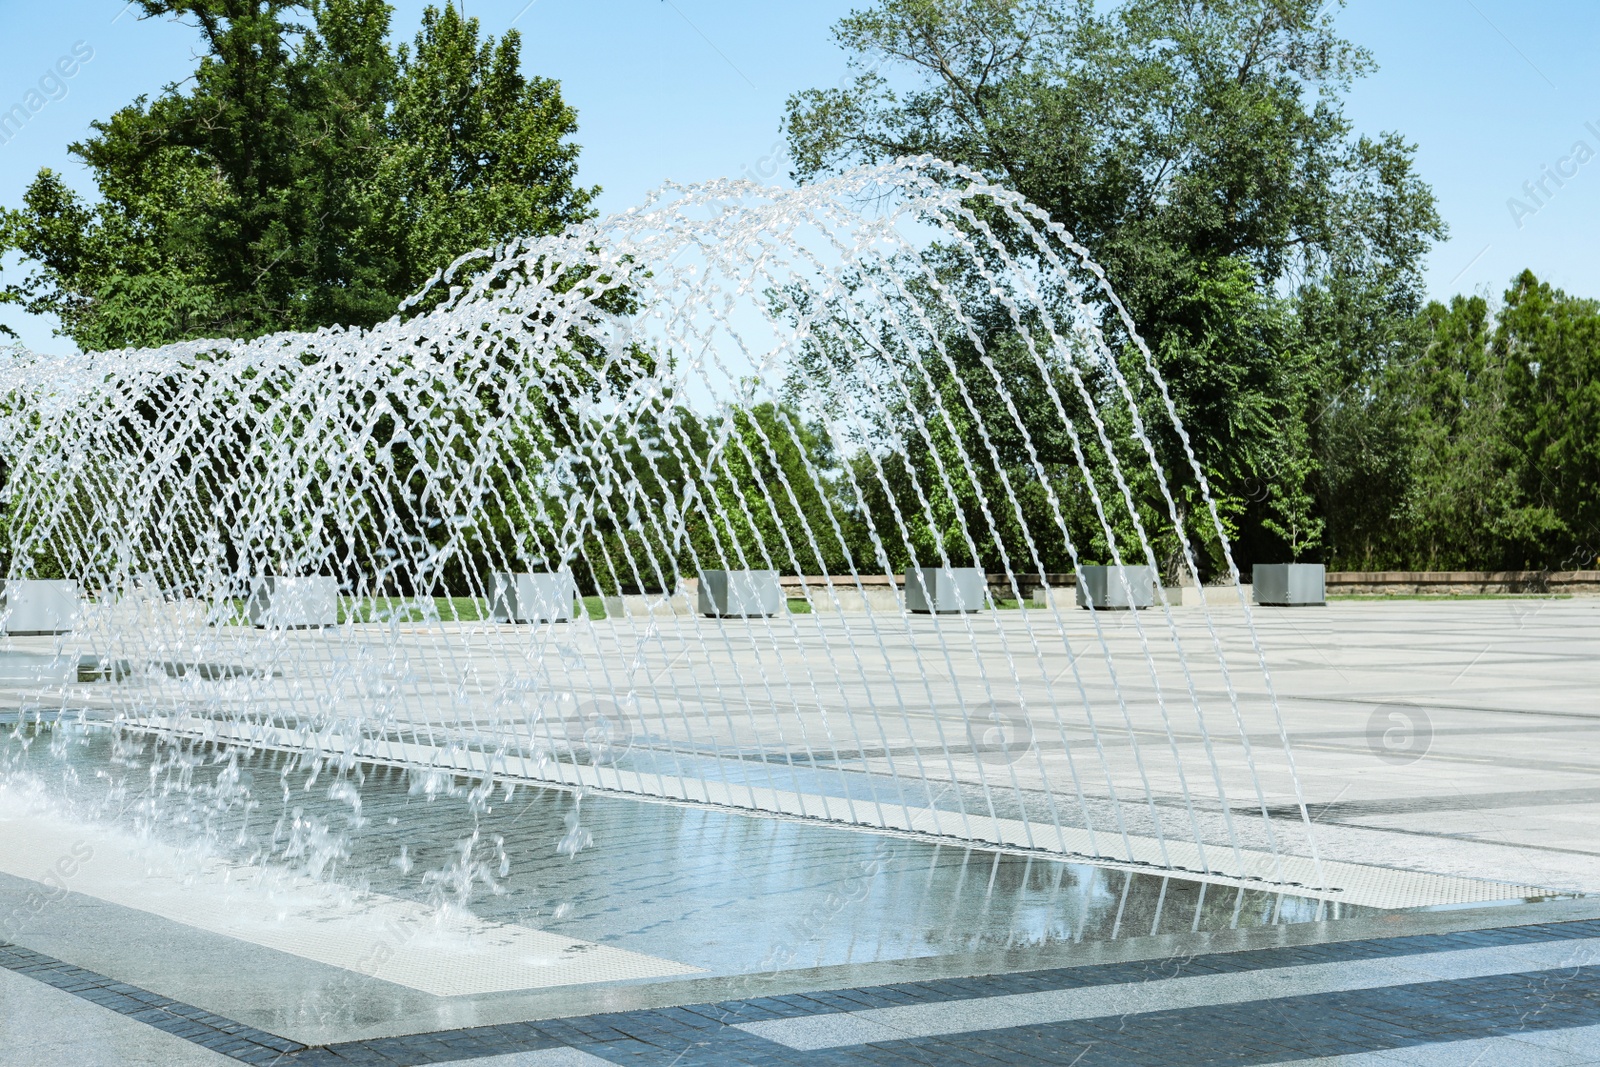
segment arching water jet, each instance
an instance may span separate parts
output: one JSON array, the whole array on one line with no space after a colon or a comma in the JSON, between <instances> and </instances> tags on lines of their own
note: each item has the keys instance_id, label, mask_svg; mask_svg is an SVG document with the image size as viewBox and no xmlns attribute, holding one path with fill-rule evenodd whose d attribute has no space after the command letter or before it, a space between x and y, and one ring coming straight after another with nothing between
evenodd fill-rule
<instances>
[{"instance_id":1,"label":"arching water jet","mask_svg":"<svg viewBox=\"0 0 1600 1067\"><path fill-rule=\"evenodd\" d=\"M857 171L793 191L733 181L663 190L641 208L550 237L466 254L380 326L55 358L16 351L0 368L0 441L10 578L67 577L85 596L80 622L56 651L129 666L96 682L35 686L31 708L189 741L296 753L335 787L372 762L730 808L1340 896L1315 854L1288 743L1246 614L1225 640L1207 609L1177 610L1174 583L1198 584L1204 570L1238 579L1222 524L1154 360L1100 271L1065 229L1013 194L946 165L921 159ZM1153 614L1074 611L1032 593L1093 566L1165 575ZM248 601L265 577L334 579L342 592L335 626L313 630L252 626ZM618 609L557 625L496 622L496 582L546 574ZM917 617L883 603L909 569L987 574L986 611ZM791 610L704 619L688 609L706 573L778 572Z\"/></svg>"}]
</instances>

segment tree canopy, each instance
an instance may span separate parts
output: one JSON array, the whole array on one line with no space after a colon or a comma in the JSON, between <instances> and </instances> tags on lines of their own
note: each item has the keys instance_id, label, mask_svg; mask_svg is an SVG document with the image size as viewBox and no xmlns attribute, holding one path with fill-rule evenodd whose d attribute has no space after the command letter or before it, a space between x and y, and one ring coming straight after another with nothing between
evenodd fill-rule
<instances>
[{"instance_id":1,"label":"tree canopy","mask_svg":"<svg viewBox=\"0 0 1600 1067\"><path fill-rule=\"evenodd\" d=\"M0 211L0 252L21 252L27 273L4 292L32 312L57 314L64 333L87 350L382 321L435 271L472 248L519 236L549 233L590 215L595 190L577 184L576 115L553 80L521 74L520 38L513 30L497 41L451 7L428 8L411 45L390 46L390 7L379 0L137 0L145 18L181 18L197 27L203 52L193 76L152 99L141 97L101 122L69 151L87 166L100 196L93 203L75 194L58 172L42 170L17 208Z\"/></svg>"},{"instance_id":2,"label":"tree canopy","mask_svg":"<svg viewBox=\"0 0 1600 1067\"><path fill-rule=\"evenodd\" d=\"M1323 438L1316 414L1405 348L1422 305L1421 256L1444 231L1430 190L1415 173L1411 147L1398 134L1357 135L1342 112L1342 94L1373 65L1369 53L1338 36L1329 5L1310 0L1128 0L1112 8L1086 0L881 0L842 19L834 33L858 73L846 87L802 92L789 99L786 122L799 180L851 164L926 153L962 164L1025 195L1070 230L1100 263L1152 349L1225 513L1243 537L1245 554L1316 554L1323 545L1323 510L1315 499ZM1186 469L1178 441L1158 441L1168 470Z\"/></svg>"},{"instance_id":3,"label":"tree canopy","mask_svg":"<svg viewBox=\"0 0 1600 1067\"><path fill-rule=\"evenodd\" d=\"M834 28L856 74L844 87L797 93L784 116L797 180L900 156L937 155L1027 196L1089 250L1138 326L1135 338L1109 307L1101 325L1115 359L1142 366L1144 342L1167 384L1241 563L1320 559L1340 568L1593 567L1600 549L1600 306L1523 272L1502 296L1425 301L1421 260L1446 229L1401 135L1355 131L1342 100L1374 58L1337 33L1330 4L1297 0L872 0ZM62 331L87 350L379 322L464 251L590 218L597 189L577 184L576 115L552 80L522 74L519 36L489 37L452 7L427 9L410 43L391 42L391 9L381 0L136 0L146 19L181 19L197 29L202 52L192 78L116 111L69 150L87 166L98 196L79 197L58 172L41 171L16 208L0 210L0 254L20 253L25 267L0 300L60 316ZM782 404L661 419L591 463L608 508L590 532L585 588L645 588L664 579L623 564L648 547L684 560L754 563L798 530L821 531L816 542L784 545L795 566L832 568L879 553L890 568L949 549L991 569L1023 558L1024 532L1009 520L975 540L971 516L1016 484L1028 527L1050 528L1052 501L1030 463L1050 472L1072 543L1085 562L1106 561L1135 527L1164 528L1162 490L1142 453L1115 456L1142 417L1181 511L1198 512L1201 492L1158 396L1135 388L1130 411L1114 367L1085 367L1082 395L1042 378L974 244L929 249L927 275L958 296L970 324L928 323L933 335L863 344L847 330L809 332L804 358L839 381L936 349L915 389L871 431L884 453L844 448ZM721 517L670 542L638 493L664 500L706 500ZM527 440L557 435L596 355L575 341L573 393L552 391ZM1108 486L1116 459L1135 505L1109 532L1089 501L1090 482ZM1028 545L1048 571L1070 569L1068 543L1052 534ZM1104 441L1073 439L1092 402L1109 427ZM513 540L528 516L507 513L492 535ZM931 427L918 417L935 399L953 417ZM1157 547L1175 578L1180 556L1172 539ZM1202 568L1221 568L1220 543L1206 541ZM674 354L637 352L634 374ZM1011 395L980 385L992 365ZM630 297L615 291L603 308L622 312Z\"/></svg>"},{"instance_id":4,"label":"tree canopy","mask_svg":"<svg viewBox=\"0 0 1600 1067\"><path fill-rule=\"evenodd\" d=\"M1434 302L1419 316L1426 340L1414 357L1389 368L1381 386L1362 403L1395 408L1399 413L1365 421L1396 426L1390 433L1403 458L1398 477L1366 485L1354 480L1334 487L1341 500L1364 492L1384 509L1385 524L1352 522L1350 564L1445 569L1591 568L1600 554L1600 303L1567 295L1525 271L1511 282L1497 309L1480 297L1455 297L1448 306Z\"/></svg>"}]
</instances>

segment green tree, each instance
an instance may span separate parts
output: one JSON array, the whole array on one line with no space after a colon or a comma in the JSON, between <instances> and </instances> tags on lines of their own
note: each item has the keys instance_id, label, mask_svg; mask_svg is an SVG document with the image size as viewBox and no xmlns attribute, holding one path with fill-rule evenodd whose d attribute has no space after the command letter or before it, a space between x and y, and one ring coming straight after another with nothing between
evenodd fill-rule
<instances>
[{"instance_id":1,"label":"green tree","mask_svg":"<svg viewBox=\"0 0 1600 1067\"><path fill-rule=\"evenodd\" d=\"M481 38L478 23L449 8L427 10L412 47L389 46L390 8L380 0L138 0L146 17L184 18L198 27L203 53L191 82L121 109L69 150L88 166L100 196L91 204L71 191L57 173L42 170L17 208L0 212L0 252L21 252L27 273L5 289L6 300L61 317L63 332L89 350L211 336L253 336L278 330L373 324L390 316L431 274L473 248L521 236L551 233L589 215L596 190L576 185L576 117L554 81L520 74L520 37Z\"/></svg>"},{"instance_id":2,"label":"green tree","mask_svg":"<svg viewBox=\"0 0 1600 1067\"><path fill-rule=\"evenodd\" d=\"M1318 518L1304 506L1318 482L1320 447L1314 417L1404 350L1405 328L1421 306L1420 257L1443 230L1429 189L1414 174L1411 147L1396 135L1355 136L1340 103L1352 80L1371 69L1372 57L1334 32L1334 14L1316 0L1128 0L1111 10L1087 0L882 0L841 20L834 33L858 73L848 88L804 91L788 101L787 131L801 180L850 164L931 153L1019 191L1072 231L1102 266L1148 340L1226 514L1253 527L1244 532L1245 556L1313 549ZM1157 441L1166 470L1183 479L1187 465L1173 434ZM1179 485L1180 506L1194 508L1194 486ZM1252 506L1252 485L1277 485ZM1274 459L1286 447L1300 450L1291 463Z\"/></svg>"},{"instance_id":3,"label":"green tree","mask_svg":"<svg viewBox=\"0 0 1600 1067\"><path fill-rule=\"evenodd\" d=\"M1505 372L1507 440L1518 456L1517 474L1522 496L1513 535L1529 544L1524 557L1553 567L1592 566L1600 552L1600 302L1570 296L1524 271L1507 291L1496 344Z\"/></svg>"},{"instance_id":4,"label":"green tree","mask_svg":"<svg viewBox=\"0 0 1600 1067\"><path fill-rule=\"evenodd\" d=\"M848 572L852 562L871 567L871 554L863 557L852 517L837 496L838 464L827 439L818 427L807 425L788 407L766 402L731 410L720 422L707 428L719 441L718 455L701 458L707 465L706 514L691 525L690 536L702 566L735 568L774 566L783 573L815 574Z\"/></svg>"},{"instance_id":5,"label":"green tree","mask_svg":"<svg viewBox=\"0 0 1600 1067\"><path fill-rule=\"evenodd\" d=\"M1497 311L1480 296L1430 304L1417 318L1418 350L1369 379L1360 396L1342 403L1329 415L1336 449L1324 465L1334 563L1351 568L1462 569L1556 569L1591 566L1600 548L1600 517L1594 501L1600 478L1600 399L1600 303L1574 298L1524 272L1514 279Z\"/></svg>"},{"instance_id":6,"label":"green tree","mask_svg":"<svg viewBox=\"0 0 1600 1067\"><path fill-rule=\"evenodd\" d=\"M1405 435L1410 457L1404 494L1389 522L1388 550L1374 562L1428 569L1475 569L1508 565L1506 546L1520 501L1516 472L1520 461L1506 436L1506 382L1504 363L1497 351L1495 324L1485 299L1456 297L1448 307L1430 303L1421 316L1427 331L1427 345L1413 362L1397 367L1383 384L1384 391L1406 406Z\"/></svg>"}]
</instances>

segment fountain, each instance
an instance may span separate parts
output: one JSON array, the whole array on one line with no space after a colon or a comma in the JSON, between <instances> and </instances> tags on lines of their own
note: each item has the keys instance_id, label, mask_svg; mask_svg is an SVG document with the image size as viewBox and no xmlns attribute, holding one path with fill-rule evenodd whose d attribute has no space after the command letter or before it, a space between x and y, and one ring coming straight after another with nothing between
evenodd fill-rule
<instances>
[{"instance_id":1,"label":"fountain","mask_svg":"<svg viewBox=\"0 0 1600 1067\"><path fill-rule=\"evenodd\" d=\"M125 738L152 738L207 765L264 753L360 813L360 786L374 767L422 768L492 790L516 783L739 811L1355 900L1319 859L1258 645L1225 643L1207 610L1077 611L1029 598L1046 575L1168 573L1198 585L1202 545L1236 581L1226 535L1152 356L1101 272L1063 227L1014 194L946 164L910 159L788 191L733 180L661 191L642 207L553 236L469 253L439 273L392 319L377 326L59 357L13 350L0 366L0 449L9 580L62 575L84 594L71 634L6 640L7 653L116 665L114 670L0 677L0 706ZM879 588L905 574L984 576L991 600L937 593L933 616L888 608ZM588 606L557 627L557 612L512 607L545 594L517 583L569 576ZM693 614L696 597L731 599L738 575L787 575L784 596ZM986 743L991 720L1027 743Z\"/></svg>"},{"instance_id":2,"label":"fountain","mask_svg":"<svg viewBox=\"0 0 1600 1067\"><path fill-rule=\"evenodd\" d=\"M338 587L334 580L322 577L300 578L277 576L267 576L255 581L246 605L246 612L252 624L259 627L319 628L336 625L338 613Z\"/></svg>"}]
</instances>

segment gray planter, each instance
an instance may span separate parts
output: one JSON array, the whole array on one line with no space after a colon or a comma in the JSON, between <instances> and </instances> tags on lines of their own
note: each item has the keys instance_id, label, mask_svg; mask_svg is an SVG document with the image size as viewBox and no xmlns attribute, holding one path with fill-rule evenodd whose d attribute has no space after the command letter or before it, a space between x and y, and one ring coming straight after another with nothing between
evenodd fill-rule
<instances>
[{"instance_id":1,"label":"gray planter","mask_svg":"<svg viewBox=\"0 0 1600 1067\"><path fill-rule=\"evenodd\" d=\"M299 577L270 576L257 579L247 605L248 618L255 627L276 629L319 628L337 625L338 588L336 579L324 577Z\"/></svg>"},{"instance_id":2,"label":"gray planter","mask_svg":"<svg viewBox=\"0 0 1600 1067\"><path fill-rule=\"evenodd\" d=\"M490 576L490 616L495 621L516 623L565 622L572 619L576 593L575 583L570 573L512 573L496 572Z\"/></svg>"},{"instance_id":3,"label":"gray planter","mask_svg":"<svg viewBox=\"0 0 1600 1067\"><path fill-rule=\"evenodd\" d=\"M786 601L776 570L712 570L701 572L698 585L697 608L700 614L713 617L759 617L776 615L784 609Z\"/></svg>"},{"instance_id":4,"label":"gray planter","mask_svg":"<svg viewBox=\"0 0 1600 1067\"><path fill-rule=\"evenodd\" d=\"M1082 577L1076 587L1077 606L1085 608L1092 606L1097 610L1146 608L1155 604L1155 578L1153 569L1148 566L1083 566Z\"/></svg>"},{"instance_id":5,"label":"gray planter","mask_svg":"<svg viewBox=\"0 0 1600 1067\"><path fill-rule=\"evenodd\" d=\"M907 610L916 613L950 613L979 611L985 607L986 577L981 569L932 567L908 569L905 576L905 598Z\"/></svg>"},{"instance_id":6,"label":"gray planter","mask_svg":"<svg viewBox=\"0 0 1600 1067\"><path fill-rule=\"evenodd\" d=\"M31 636L65 634L73 630L79 615L79 598L76 582L55 580L13 580L5 582L0 593L0 632L16 636Z\"/></svg>"},{"instance_id":7,"label":"gray planter","mask_svg":"<svg viewBox=\"0 0 1600 1067\"><path fill-rule=\"evenodd\" d=\"M1325 582L1326 572L1323 564L1271 564L1254 566L1253 578L1254 602L1259 605L1286 606L1317 606L1326 604Z\"/></svg>"}]
</instances>

